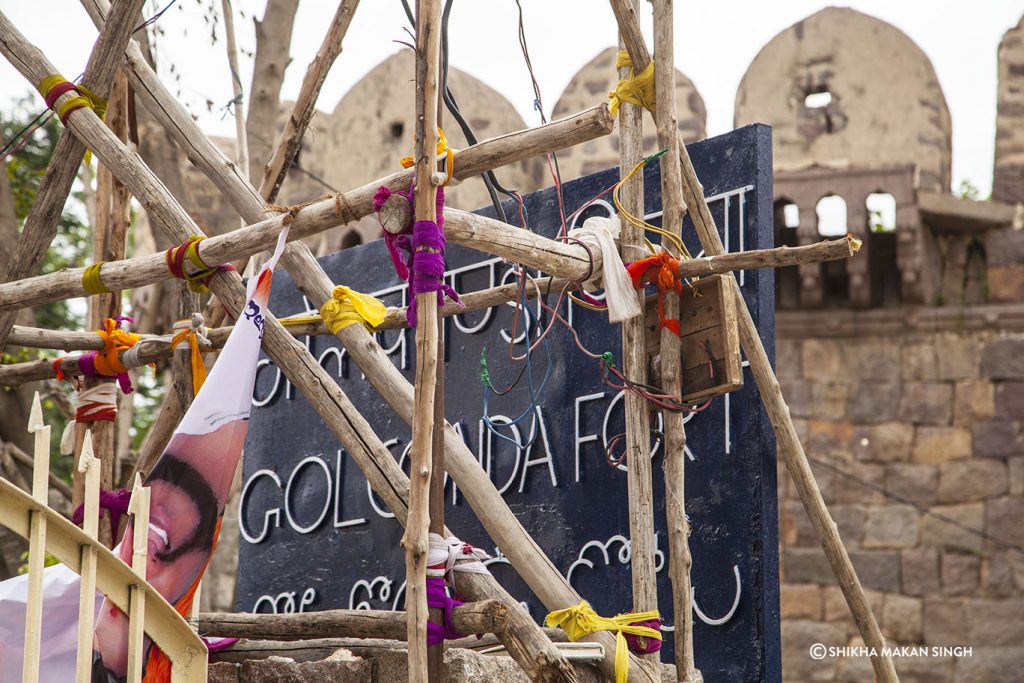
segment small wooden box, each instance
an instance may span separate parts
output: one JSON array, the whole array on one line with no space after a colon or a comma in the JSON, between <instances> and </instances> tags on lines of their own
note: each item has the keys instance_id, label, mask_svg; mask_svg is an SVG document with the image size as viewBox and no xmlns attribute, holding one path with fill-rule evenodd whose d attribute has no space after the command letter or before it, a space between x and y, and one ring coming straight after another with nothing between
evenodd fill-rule
<instances>
[{"instance_id":1,"label":"small wooden box","mask_svg":"<svg viewBox=\"0 0 1024 683\"><path fill-rule=\"evenodd\" d=\"M743 383L737 323L735 284L734 279L718 275L699 278L692 287L684 285L680 303L680 311L683 403L690 404L702 402L711 397L728 393L739 389ZM657 295L647 297L645 309L648 353L652 360L652 381L660 387L660 332L657 305Z\"/></svg>"}]
</instances>

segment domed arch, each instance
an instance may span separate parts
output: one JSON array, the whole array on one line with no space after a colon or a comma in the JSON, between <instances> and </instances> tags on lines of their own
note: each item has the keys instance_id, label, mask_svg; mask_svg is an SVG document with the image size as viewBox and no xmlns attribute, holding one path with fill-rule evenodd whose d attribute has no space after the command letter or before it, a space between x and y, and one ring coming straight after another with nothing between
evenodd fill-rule
<instances>
[{"instance_id":1,"label":"domed arch","mask_svg":"<svg viewBox=\"0 0 1024 683\"><path fill-rule=\"evenodd\" d=\"M553 115L555 119L571 115L608 99L608 94L615 86L618 80L615 64L617 48L608 47L581 68L573 77L555 104ZM618 131L614 131L611 135L596 139L557 153L563 179L567 180L617 166L619 162ZM706 109L703 99L690 79L676 69L676 94L678 127L687 143L706 138ZM643 146L645 154L657 151L656 133L653 125L645 125Z\"/></svg>"},{"instance_id":2,"label":"domed arch","mask_svg":"<svg viewBox=\"0 0 1024 683\"><path fill-rule=\"evenodd\" d=\"M907 35L890 24L851 9L830 7L811 15L778 34L761 49L744 74L736 95L734 122L738 126L759 120L772 126L775 170L798 170L815 166L876 168L886 166L914 164L919 168L920 188L948 192L951 175L951 122L946 100L929 58Z\"/></svg>"}]
</instances>

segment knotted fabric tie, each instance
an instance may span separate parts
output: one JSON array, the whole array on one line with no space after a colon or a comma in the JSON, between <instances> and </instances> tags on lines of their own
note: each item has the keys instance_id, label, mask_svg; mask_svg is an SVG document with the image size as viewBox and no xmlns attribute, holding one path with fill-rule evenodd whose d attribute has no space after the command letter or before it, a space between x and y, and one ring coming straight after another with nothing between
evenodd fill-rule
<instances>
[{"instance_id":1,"label":"knotted fabric tie","mask_svg":"<svg viewBox=\"0 0 1024 683\"><path fill-rule=\"evenodd\" d=\"M460 540L453 536L445 538L435 533L430 533L429 537L427 577L446 577L451 581L453 571L470 573L487 574L490 573L481 561L491 557L486 552ZM471 560L461 562L459 560Z\"/></svg>"},{"instance_id":2,"label":"knotted fabric tie","mask_svg":"<svg viewBox=\"0 0 1024 683\"><path fill-rule=\"evenodd\" d=\"M404 281L409 281L409 269L412 263L410 235L412 231L411 221L397 234L384 229L384 239L397 275ZM413 186L411 183L407 192L393 192L386 186L379 187L373 199L374 211L379 213L382 207L391 197L396 196L406 199L409 205L409 215L413 216L414 192ZM443 188L438 188L436 192L435 205L435 213L438 218L438 226L443 228L444 192Z\"/></svg>"},{"instance_id":3,"label":"knotted fabric tie","mask_svg":"<svg viewBox=\"0 0 1024 683\"><path fill-rule=\"evenodd\" d=\"M412 256L410 286L410 303L407 310L407 320L411 328L417 325L417 294L422 293L437 292L437 306L443 305L445 295L462 307L462 303L454 289L444 282L445 264L445 239L442 227L432 221L416 221L411 242Z\"/></svg>"},{"instance_id":4,"label":"knotted fabric tie","mask_svg":"<svg viewBox=\"0 0 1024 683\"><path fill-rule=\"evenodd\" d=\"M459 638L463 635L454 630L451 620L452 608L464 603L448 595L445 576L453 580L452 572L480 573L485 574L489 573L481 561L490 557L487 553L464 542L455 537L444 538L435 533L429 533L428 563L426 583L427 607L443 610L443 624L427 621L427 647L439 644L445 639ZM459 562L459 560L472 560L468 562Z\"/></svg>"},{"instance_id":5,"label":"knotted fabric tie","mask_svg":"<svg viewBox=\"0 0 1024 683\"><path fill-rule=\"evenodd\" d=\"M597 246L601 254L602 266L599 272L601 284L605 290L605 304L607 305L610 322L620 322L641 315L642 311L638 296L631 286L631 279L624 266L615 243L621 233L621 220L617 217L605 217L595 216L584 221L583 225L570 231L568 235L591 247ZM596 275L583 284L592 291L598 286Z\"/></svg>"},{"instance_id":6,"label":"knotted fabric tie","mask_svg":"<svg viewBox=\"0 0 1024 683\"><path fill-rule=\"evenodd\" d=\"M634 652L645 654L660 649L661 633L652 625L661 623L659 613L655 610L641 613L621 614L612 618L600 617L586 601L581 601L578 605L549 613L544 621L548 627L562 627L570 641L574 642L596 631L614 631L616 635L615 667L616 683L627 683L629 665L628 652L630 648L626 636L631 635L657 641L657 647L651 649L652 643L648 642Z\"/></svg>"},{"instance_id":7,"label":"knotted fabric tie","mask_svg":"<svg viewBox=\"0 0 1024 683\"><path fill-rule=\"evenodd\" d=\"M186 281L193 292L200 293L209 293L208 283L215 274L222 271L235 270L231 264L224 264L213 267L206 264L200 257L199 248L200 243L205 237L193 235L185 242L168 250L165 254L168 269L172 276ZM185 268L186 258L199 270L194 273L188 273Z\"/></svg>"},{"instance_id":8,"label":"knotted fabric tie","mask_svg":"<svg viewBox=\"0 0 1024 683\"><path fill-rule=\"evenodd\" d=\"M446 176L440 186L446 186L450 183L453 177L454 150L449 147L445 136L442 129L438 126L438 141L436 149L436 157L445 156ZM415 160L413 156L407 156L400 159L400 164L405 168L412 168L415 164Z\"/></svg>"},{"instance_id":9,"label":"knotted fabric tie","mask_svg":"<svg viewBox=\"0 0 1024 683\"><path fill-rule=\"evenodd\" d=\"M115 491L100 490L99 495L99 508L108 510L111 522L111 527L116 537L121 515L127 513L131 496L131 491L123 489ZM73 512L72 522L80 527L84 520L84 504L80 504Z\"/></svg>"},{"instance_id":10,"label":"knotted fabric tie","mask_svg":"<svg viewBox=\"0 0 1024 683\"><path fill-rule=\"evenodd\" d=\"M76 424L100 421L115 421L117 414L117 405L116 388L113 383L104 382L94 387L78 389L76 400L76 416L66 424L60 442L60 453L65 454L74 453L75 431Z\"/></svg>"},{"instance_id":11,"label":"knotted fabric tie","mask_svg":"<svg viewBox=\"0 0 1024 683\"><path fill-rule=\"evenodd\" d=\"M332 334L336 334L341 330L353 324L361 323L369 332L383 323L386 316L386 306L374 297L364 294L342 285L337 285L334 289L331 298L320 307L320 315L325 325Z\"/></svg>"},{"instance_id":12,"label":"knotted fabric tie","mask_svg":"<svg viewBox=\"0 0 1024 683\"><path fill-rule=\"evenodd\" d=\"M78 366L83 375L90 378L107 377L115 377L124 394L131 393L133 389L128 371L121 358L121 353L135 346L139 340L139 335L120 329L121 321L135 322L131 317L120 316L116 319L108 318L104 321L104 328L96 331L105 344L101 351L89 351L78 358ZM62 379L62 373L58 373L58 379ZM56 362L54 367L59 367Z\"/></svg>"},{"instance_id":13,"label":"knotted fabric tie","mask_svg":"<svg viewBox=\"0 0 1024 683\"><path fill-rule=\"evenodd\" d=\"M55 110L61 122L66 125L67 116L74 110L86 107L93 109L99 118L104 118L109 103L84 86L72 84L58 74L45 77L40 82L37 89L45 99L47 107L53 109L60 97L68 92L76 92L77 95L68 99Z\"/></svg>"},{"instance_id":14,"label":"knotted fabric tie","mask_svg":"<svg viewBox=\"0 0 1024 683\"><path fill-rule=\"evenodd\" d=\"M206 645L207 645L208 653L215 653L227 648L237 643L241 639L232 637L226 638L210 637L202 636L201 638Z\"/></svg>"},{"instance_id":15,"label":"knotted fabric tie","mask_svg":"<svg viewBox=\"0 0 1024 683\"><path fill-rule=\"evenodd\" d=\"M615 116L622 102L627 102L645 108L653 113L655 108L655 96L654 65L652 60L643 71L638 74L632 72L630 76L620 80L613 91L609 92L610 102L610 112ZM629 68L633 66L627 51L618 51L616 61L616 69Z\"/></svg>"},{"instance_id":16,"label":"knotted fabric tie","mask_svg":"<svg viewBox=\"0 0 1024 683\"><path fill-rule=\"evenodd\" d=\"M174 329L178 330L171 339L171 348L178 349L180 344L187 344L186 348L191 349L190 361L194 396L198 394L200 389L205 381L207 374L200 347L200 341L206 342L204 320L201 314L195 313L190 320L182 320L174 322Z\"/></svg>"},{"instance_id":17,"label":"knotted fabric tie","mask_svg":"<svg viewBox=\"0 0 1024 683\"><path fill-rule=\"evenodd\" d=\"M666 319L664 315L663 300L666 292L675 292L678 296L682 291L682 284L679 278L679 259L664 251L652 256L630 263L627 268L636 289L643 290L645 277L658 287L658 305L659 325L671 331L677 336L681 336L681 327L679 319Z\"/></svg>"}]
</instances>

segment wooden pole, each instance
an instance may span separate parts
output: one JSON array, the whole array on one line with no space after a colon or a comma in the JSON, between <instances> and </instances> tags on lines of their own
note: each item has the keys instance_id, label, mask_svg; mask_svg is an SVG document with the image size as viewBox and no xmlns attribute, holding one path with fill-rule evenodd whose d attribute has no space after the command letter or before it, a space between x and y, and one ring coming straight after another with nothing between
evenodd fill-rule
<instances>
[{"instance_id":1,"label":"wooden pole","mask_svg":"<svg viewBox=\"0 0 1024 683\"><path fill-rule=\"evenodd\" d=\"M227 56L232 79L232 89L234 97L233 104L236 127L236 160L238 171L243 177L248 178L249 160L248 144L246 134L246 124L243 87L240 78L235 34L233 9L231 0L222 0L222 7L224 18Z\"/></svg>"},{"instance_id":2,"label":"wooden pole","mask_svg":"<svg viewBox=\"0 0 1024 683\"><path fill-rule=\"evenodd\" d=\"M76 683L92 683L93 638L96 606L96 588L97 554L96 548L91 545L83 545L82 550L80 598L79 602ZM84 512L82 529L89 538L96 539L98 531L100 483L100 462L94 457L91 432L87 430L84 437L78 468L83 473L84 485Z\"/></svg>"},{"instance_id":3,"label":"wooden pole","mask_svg":"<svg viewBox=\"0 0 1024 683\"><path fill-rule=\"evenodd\" d=\"M46 550L47 520L42 510L32 510L29 519L29 553L23 670L22 683L38 683L40 662L43 597L43 575ZM27 430L34 435L34 462L32 482L32 495L38 505L43 508L48 507L48 478L50 462L50 426L44 424L39 394L35 391Z\"/></svg>"},{"instance_id":4,"label":"wooden pole","mask_svg":"<svg viewBox=\"0 0 1024 683\"><path fill-rule=\"evenodd\" d=\"M289 169L301 146L303 136L315 111L315 105L321 88L335 60L342 50L342 43L360 0L342 0L339 5L329 28L314 59L307 69L298 96L276 145L272 158L266 166L260 188L260 194L267 202L274 202Z\"/></svg>"},{"instance_id":5,"label":"wooden pole","mask_svg":"<svg viewBox=\"0 0 1024 683\"><path fill-rule=\"evenodd\" d=\"M645 398L626 390L624 400L626 446L629 534L631 549L631 575L634 613L658 609L655 561L656 541L654 528L652 462L650 452L649 408ZM621 348L624 373L634 382L647 383L647 370L645 317L641 315L623 321L621 325ZM624 178L643 159L642 108L624 102L619 108L620 158L620 177ZM620 200L627 211L636 216L645 215L643 175L641 171L620 188ZM624 220L621 224L620 249L624 261L628 262L644 256L642 230ZM648 665L659 660L657 653L640 657ZM619 71L620 79L632 76L632 69L624 68Z\"/></svg>"},{"instance_id":6,"label":"wooden pole","mask_svg":"<svg viewBox=\"0 0 1024 683\"><path fill-rule=\"evenodd\" d=\"M882 683L890 683L898 679L891 657L884 653L886 642L868 603L865 594L816 482L793 423L778 382L752 319L737 285L736 291L740 341L776 435L778 446L812 524L822 540L823 548L866 646L874 648L879 655L871 658L876 678ZM683 195L702 246L706 253L713 255L725 253L725 249L685 146L677 134L677 145L681 162ZM622 35L630 37L626 42L635 68L642 69L650 62L650 55L643 40L634 10L627 0L610 0Z\"/></svg>"},{"instance_id":7,"label":"wooden pole","mask_svg":"<svg viewBox=\"0 0 1024 683\"><path fill-rule=\"evenodd\" d=\"M200 633L206 636L280 640L300 640L331 637L349 637L383 639L403 641L407 638L406 618L403 612L379 610L353 610L337 609L312 613L294 614L202 613L199 618ZM507 628L507 606L496 600L467 603L454 607L451 614L452 624L457 632L469 634L496 633Z\"/></svg>"},{"instance_id":8,"label":"wooden pole","mask_svg":"<svg viewBox=\"0 0 1024 683\"><path fill-rule=\"evenodd\" d=\"M130 194L105 165L100 163L97 176L96 209L96 222L93 228L93 262L124 259L128 226L130 218ZM117 424L113 421L100 420L93 422L76 422L75 462L80 456L85 430L92 429L93 447L98 454L101 465L100 485L102 490L113 490L116 453L115 440ZM124 72L119 72L115 78L105 121L111 130L121 141L126 141L128 136L127 109L128 85ZM119 317L121 309L120 291L89 296L87 323L89 330L102 328L104 319ZM112 548L120 530L110 528L111 515L101 510L105 522L100 524L98 538L106 546ZM115 381L107 378L83 378L83 389L90 389ZM82 492L82 474L75 468L74 491ZM76 505L82 503L80 499L75 501Z\"/></svg>"},{"instance_id":9,"label":"wooden pole","mask_svg":"<svg viewBox=\"0 0 1024 683\"><path fill-rule=\"evenodd\" d=\"M85 145L65 131L59 139L38 192L35 203L26 221L14 252L1 279L5 282L13 282L37 273L44 257L56 234L63 207L68 196L85 152ZM138 20L145 0L125 0L111 10L108 22L102 27L81 82L100 97L108 97L117 67L122 61L122 54L130 40L132 30ZM16 316L12 313L0 313L0 349L2 349Z\"/></svg>"},{"instance_id":10,"label":"wooden pole","mask_svg":"<svg viewBox=\"0 0 1024 683\"><path fill-rule=\"evenodd\" d=\"M429 493L433 451L434 415L438 367L438 331L437 296L435 292L420 292L415 295L417 308L416 347L416 364L408 520L402 542L406 552L406 601L408 632L408 661L409 681L428 681L426 575L429 526ZM440 1L436 0L418 0L416 18L416 129L414 215L416 221L436 221L435 202L436 189L433 183L438 137L437 108L439 85L440 41Z\"/></svg>"},{"instance_id":11,"label":"wooden pole","mask_svg":"<svg viewBox=\"0 0 1024 683\"><path fill-rule=\"evenodd\" d=\"M665 435L664 471L667 527L669 546L669 574L672 586L674 622L674 650L676 665L676 680L680 683L696 683L700 674L695 669L693 643L693 618L690 575L692 561L688 539L690 529L685 510L685 448L686 440L684 414L676 411L662 411ZM676 235L681 235L685 206L681 191L681 171L676 135L678 124L676 115L673 16L672 0L654 0L654 15L656 118L658 146L668 150L661 160L662 228ZM660 351L663 391L674 396L682 396L681 340L667 328L662 328ZM680 303L678 295L671 292L665 297L665 316L671 319L679 319ZM680 255L670 240L663 240L661 245L676 256Z\"/></svg>"}]
</instances>

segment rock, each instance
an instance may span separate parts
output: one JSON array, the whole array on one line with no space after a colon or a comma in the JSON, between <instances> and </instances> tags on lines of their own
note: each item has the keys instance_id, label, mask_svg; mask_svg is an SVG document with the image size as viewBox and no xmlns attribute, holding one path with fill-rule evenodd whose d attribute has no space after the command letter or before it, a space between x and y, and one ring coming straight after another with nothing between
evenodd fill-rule
<instances>
[{"instance_id":1,"label":"rock","mask_svg":"<svg viewBox=\"0 0 1024 683\"><path fill-rule=\"evenodd\" d=\"M208 683L239 683L239 664L226 662L219 662L217 663L212 663L208 665Z\"/></svg>"},{"instance_id":2,"label":"rock","mask_svg":"<svg viewBox=\"0 0 1024 683\"><path fill-rule=\"evenodd\" d=\"M985 532L1003 543L1021 547L1024 543L1024 499L1017 497L1004 497L988 501L985 505Z\"/></svg>"},{"instance_id":3,"label":"rock","mask_svg":"<svg viewBox=\"0 0 1024 683\"><path fill-rule=\"evenodd\" d=\"M977 420L991 418L995 413L995 396L994 385L989 381L980 379L956 382L954 392L954 424L968 426Z\"/></svg>"},{"instance_id":4,"label":"rock","mask_svg":"<svg viewBox=\"0 0 1024 683\"><path fill-rule=\"evenodd\" d=\"M797 418L807 418L812 416L814 409L811 383L801 379L795 380L784 380L780 378L780 385L785 400L790 409L791 415Z\"/></svg>"},{"instance_id":5,"label":"rock","mask_svg":"<svg viewBox=\"0 0 1024 683\"><path fill-rule=\"evenodd\" d=\"M941 564L942 590L945 595L972 595L977 591L980 577L981 559L974 555L948 552L942 554Z\"/></svg>"},{"instance_id":6,"label":"rock","mask_svg":"<svg viewBox=\"0 0 1024 683\"><path fill-rule=\"evenodd\" d=\"M783 620L800 619L821 620L823 612L823 600L820 586L816 584L801 584L785 583L780 586L780 615Z\"/></svg>"},{"instance_id":7,"label":"rock","mask_svg":"<svg viewBox=\"0 0 1024 683\"><path fill-rule=\"evenodd\" d=\"M1001 460L994 458L971 458L940 464L939 469L939 484L937 492L937 500L941 503L954 503L978 501L1000 495L1008 491L1007 465Z\"/></svg>"},{"instance_id":8,"label":"rock","mask_svg":"<svg viewBox=\"0 0 1024 683\"><path fill-rule=\"evenodd\" d=\"M1017 423L1006 419L992 419L976 422L972 427L972 434L973 452L975 456L988 457L1003 457L1022 452Z\"/></svg>"},{"instance_id":9,"label":"rock","mask_svg":"<svg viewBox=\"0 0 1024 683\"><path fill-rule=\"evenodd\" d=\"M940 590L939 569L939 552L934 548L923 546L916 548L901 551L901 578L902 592L908 595L921 596L935 594Z\"/></svg>"},{"instance_id":10,"label":"rock","mask_svg":"<svg viewBox=\"0 0 1024 683\"><path fill-rule=\"evenodd\" d=\"M913 506L897 504L871 507L868 513L863 542L864 548L910 548L917 545L919 534L919 513Z\"/></svg>"},{"instance_id":11,"label":"rock","mask_svg":"<svg viewBox=\"0 0 1024 683\"><path fill-rule=\"evenodd\" d=\"M930 646L961 646L969 643L966 610L963 599L950 598L924 597L923 637L926 644Z\"/></svg>"},{"instance_id":12,"label":"rock","mask_svg":"<svg viewBox=\"0 0 1024 683\"><path fill-rule=\"evenodd\" d=\"M1024 419L1024 382L1014 381L1016 382L999 382L995 388L995 410L997 416L1015 419Z\"/></svg>"},{"instance_id":13,"label":"rock","mask_svg":"<svg viewBox=\"0 0 1024 683\"><path fill-rule=\"evenodd\" d=\"M953 681L953 673L956 660L952 657L900 657L894 661L901 683L949 683Z\"/></svg>"},{"instance_id":14,"label":"rock","mask_svg":"<svg viewBox=\"0 0 1024 683\"><path fill-rule=\"evenodd\" d=\"M1011 597L1015 594L1014 575L1014 564L1010 557L1015 551L994 552L981 560L981 570L980 574L981 588L980 595L987 597L995 597L1002 598Z\"/></svg>"},{"instance_id":15,"label":"rock","mask_svg":"<svg viewBox=\"0 0 1024 683\"><path fill-rule=\"evenodd\" d=\"M785 379L789 381L799 381L802 377L802 343L800 339L784 338L777 338L775 349L776 372L780 380Z\"/></svg>"},{"instance_id":16,"label":"rock","mask_svg":"<svg viewBox=\"0 0 1024 683\"><path fill-rule=\"evenodd\" d=\"M802 504L797 500L781 500L779 504L780 516L780 524L779 533L781 543L786 546L804 546L816 544L817 535L811 524Z\"/></svg>"},{"instance_id":17,"label":"rock","mask_svg":"<svg viewBox=\"0 0 1024 683\"><path fill-rule=\"evenodd\" d=\"M902 643L919 643L922 636L923 600L919 598L907 597L896 594L890 594L885 597L881 616L883 632L887 637Z\"/></svg>"},{"instance_id":18,"label":"rock","mask_svg":"<svg viewBox=\"0 0 1024 683\"><path fill-rule=\"evenodd\" d=\"M984 376L996 379L1024 379L1024 338L1002 338L988 342L983 350L981 366Z\"/></svg>"},{"instance_id":19,"label":"rock","mask_svg":"<svg viewBox=\"0 0 1024 683\"><path fill-rule=\"evenodd\" d=\"M844 596L838 586L822 586L825 620L829 622L847 621L845 626L850 634L858 634L854 637L859 638L859 634ZM870 609L877 617L881 615L884 602L884 595L877 591L865 588L865 595Z\"/></svg>"},{"instance_id":20,"label":"rock","mask_svg":"<svg viewBox=\"0 0 1024 683\"><path fill-rule=\"evenodd\" d=\"M957 682L970 683L1004 683L1011 680L1019 680L1021 665L1024 660L1024 647L1017 646L1013 647L990 647L986 644L982 646L977 645L973 646L971 655L958 658L955 669Z\"/></svg>"},{"instance_id":21,"label":"rock","mask_svg":"<svg viewBox=\"0 0 1024 683\"><path fill-rule=\"evenodd\" d=\"M848 385L842 382L828 381L820 382L811 382L811 397L812 403L809 416L823 420L829 420L840 421L845 419L849 389Z\"/></svg>"},{"instance_id":22,"label":"rock","mask_svg":"<svg viewBox=\"0 0 1024 683\"><path fill-rule=\"evenodd\" d=\"M944 548L965 550L973 552L980 552L982 545L982 539L978 534L948 523L936 515L952 519L971 529L983 529L986 504L978 503L955 505L941 505L932 507L929 511L935 514L923 515L921 530L921 544ZM997 501L989 501L988 506Z\"/></svg>"},{"instance_id":23,"label":"rock","mask_svg":"<svg viewBox=\"0 0 1024 683\"><path fill-rule=\"evenodd\" d=\"M791 548L783 548L782 557L782 575L786 583L801 583L834 584L835 582L831 568L821 548Z\"/></svg>"},{"instance_id":24,"label":"rock","mask_svg":"<svg viewBox=\"0 0 1024 683\"><path fill-rule=\"evenodd\" d=\"M828 455L834 459L847 459L852 455L853 427L849 422L811 419L808 423L808 433L805 448L809 451L817 454Z\"/></svg>"},{"instance_id":25,"label":"rock","mask_svg":"<svg viewBox=\"0 0 1024 683\"><path fill-rule=\"evenodd\" d=\"M333 660L325 660L310 662L296 662L276 657L272 657L264 660L250 660L242 663L239 670L239 680L248 683L319 683L330 680L334 683L373 683L373 666L371 662L363 659L354 659L345 661Z\"/></svg>"},{"instance_id":26,"label":"rock","mask_svg":"<svg viewBox=\"0 0 1024 683\"><path fill-rule=\"evenodd\" d=\"M938 372L938 356L934 342L912 342L904 344L901 351L901 370L903 379L911 381L926 381L939 379Z\"/></svg>"},{"instance_id":27,"label":"rock","mask_svg":"<svg viewBox=\"0 0 1024 683\"><path fill-rule=\"evenodd\" d=\"M914 436L914 427L908 424L888 421L858 431L855 435L854 451L859 459L886 463L891 462L905 461L909 459Z\"/></svg>"},{"instance_id":28,"label":"rock","mask_svg":"<svg viewBox=\"0 0 1024 683\"><path fill-rule=\"evenodd\" d=\"M885 592L899 592L900 553L896 551L868 550L855 550L848 553L863 587Z\"/></svg>"},{"instance_id":29,"label":"rock","mask_svg":"<svg viewBox=\"0 0 1024 683\"><path fill-rule=\"evenodd\" d=\"M917 428L915 442L911 457L914 462L927 463L938 463L971 456L971 432L962 427L938 427L922 426Z\"/></svg>"},{"instance_id":30,"label":"rock","mask_svg":"<svg viewBox=\"0 0 1024 683\"><path fill-rule=\"evenodd\" d=\"M830 339L804 339L802 343L802 365L805 378L820 381L840 379L846 377L849 371L844 368L845 358L838 342Z\"/></svg>"},{"instance_id":31,"label":"rock","mask_svg":"<svg viewBox=\"0 0 1024 683\"><path fill-rule=\"evenodd\" d=\"M937 354L937 379L944 380L961 380L977 378L979 374L979 365L978 343L975 337L956 334L944 334L936 342L937 348L941 350Z\"/></svg>"},{"instance_id":32,"label":"rock","mask_svg":"<svg viewBox=\"0 0 1024 683\"><path fill-rule=\"evenodd\" d=\"M930 464L899 464L886 465L884 484L887 491L901 498L920 504L929 505L933 503L935 499L938 480L938 466Z\"/></svg>"},{"instance_id":33,"label":"rock","mask_svg":"<svg viewBox=\"0 0 1024 683\"><path fill-rule=\"evenodd\" d=\"M960 644L971 644L988 647L993 646L1021 646L1024 642L1024 598L1015 599L971 599L967 603L968 640Z\"/></svg>"},{"instance_id":34,"label":"rock","mask_svg":"<svg viewBox=\"0 0 1024 683\"><path fill-rule=\"evenodd\" d=\"M990 267L987 271L987 281L989 301L993 303L1018 303L1024 299L1024 269L1020 268L1019 263L1009 266L998 266Z\"/></svg>"},{"instance_id":35,"label":"rock","mask_svg":"<svg viewBox=\"0 0 1024 683\"><path fill-rule=\"evenodd\" d=\"M921 424L938 425L949 425L952 415L952 407L953 385L946 383L933 383L912 382L904 385L903 394L899 404L899 419L905 421Z\"/></svg>"},{"instance_id":36,"label":"rock","mask_svg":"<svg viewBox=\"0 0 1024 683\"><path fill-rule=\"evenodd\" d=\"M859 382L856 388L849 397L848 417L855 422L868 424L882 422L892 418L899 405L902 393L902 386L898 381L890 379L882 381L865 381Z\"/></svg>"},{"instance_id":37,"label":"rock","mask_svg":"<svg viewBox=\"0 0 1024 683\"><path fill-rule=\"evenodd\" d=\"M900 347L896 344L885 342L866 341L858 338L854 343L848 343L844 344L848 364L855 368L855 376L860 380L883 381L890 381L900 377L901 364L900 355Z\"/></svg>"},{"instance_id":38,"label":"rock","mask_svg":"<svg viewBox=\"0 0 1024 683\"><path fill-rule=\"evenodd\" d=\"M1008 458L1007 462L1009 474L1009 494L1012 496L1020 496L1024 495L1024 456L1017 456Z\"/></svg>"},{"instance_id":39,"label":"rock","mask_svg":"<svg viewBox=\"0 0 1024 683\"><path fill-rule=\"evenodd\" d=\"M782 654L782 667L787 680L832 680L836 670L836 660L832 658L814 659L809 655L810 647L815 644L821 644L827 646L842 646L845 642L845 633L832 625L816 621L802 620L789 620L783 622L781 626Z\"/></svg>"}]
</instances>

